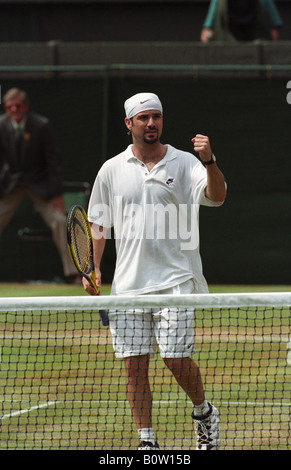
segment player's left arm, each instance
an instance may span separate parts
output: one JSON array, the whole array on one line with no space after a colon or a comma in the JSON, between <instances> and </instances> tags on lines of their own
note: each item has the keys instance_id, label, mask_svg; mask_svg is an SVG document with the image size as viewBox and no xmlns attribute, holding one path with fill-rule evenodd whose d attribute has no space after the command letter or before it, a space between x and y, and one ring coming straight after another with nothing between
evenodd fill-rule
<instances>
[{"instance_id":1,"label":"player's left arm","mask_svg":"<svg viewBox=\"0 0 291 470\"><path fill-rule=\"evenodd\" d=\"M224 201L226 197L226 188L225 179L223 174L219 168L216 162L206 165L207 173L207 185L205 190L205 194L208 199L214 202L218 203ZM192 140L194 147L194 151L198 153L200 158L202 162L207 162L211 161L212 157L212 151L208 137L200 134L197 134Z\"/></svg>"}]
</instances>

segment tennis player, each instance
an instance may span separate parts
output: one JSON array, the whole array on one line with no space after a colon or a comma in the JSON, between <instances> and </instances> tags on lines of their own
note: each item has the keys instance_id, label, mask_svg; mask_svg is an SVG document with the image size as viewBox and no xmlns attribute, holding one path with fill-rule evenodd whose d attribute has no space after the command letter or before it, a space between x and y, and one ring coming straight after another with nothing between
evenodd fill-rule
<instances>
[{"instance_id":1,"label":"tennis player","mask_svg":"<svg viewBox=\"0 0 291 470\"><path fill-rule=\"evenodd\" d=\"M133 141L124 152L105 162L98 174L92 192L87 216L91 224L94 243L94 257L97 282L101 286L100 264L106 241L106 235L113 226L116 242L117 259L112 288L112 295L181 294L208 293L207 283L203 276L199 248L198 212L200 205L221 206L226 196L226 187L224 177L218 167L207 136L197 134L192 140L195 152L199 154L200 160L192 154L161 143L163 124L163 109L159 97L152 93L138 93L125 102L125 124ZM197 450L217 450L220 445L219 414L217 409L206 400L199 368L191 357L194 352L193 329L193 309L188 311L162 308L152 311L138 311L109 313L111 331L116 357L125 359L127 395L140 439L139 450L155 450L159 448L152 424L152 397L148 377L149 360L158 346L164 362L193 403L192 417L195 423ZM87 281L83 279L84 288L91 295L97 294Z\"/></svg>"}]
</instances>

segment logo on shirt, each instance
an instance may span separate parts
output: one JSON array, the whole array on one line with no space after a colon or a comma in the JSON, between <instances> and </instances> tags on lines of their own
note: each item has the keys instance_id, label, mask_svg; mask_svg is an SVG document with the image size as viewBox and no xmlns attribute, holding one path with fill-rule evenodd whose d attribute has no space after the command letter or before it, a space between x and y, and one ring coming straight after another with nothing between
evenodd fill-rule
<instances>
[{"instance_id":1,"label":"logo on shirt","mask_svg":"<svg viewBox=\"0 0 291 470\"><path fill-rule=\"evenodd\" d=\"M169 187L173 187L175 186L175 182L174 178L168 178L166 182L166 183Z\"/></svg>"}]
</instances>

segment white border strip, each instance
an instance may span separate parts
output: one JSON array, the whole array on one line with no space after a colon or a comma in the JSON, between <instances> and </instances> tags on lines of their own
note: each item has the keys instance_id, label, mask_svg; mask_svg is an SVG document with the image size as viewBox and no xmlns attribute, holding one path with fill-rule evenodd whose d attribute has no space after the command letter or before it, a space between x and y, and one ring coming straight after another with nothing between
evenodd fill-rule
<instances>
[{"instance_id":1,"label":"white border strip","mask_svg":"<svg viewBox=\"0 0 291 470\"><path fill-rule=\"evenodd\" d=\"M142 308L156 308L160 306L173 307L198 308L265 307L287 307L291 306L291 293L284 293L276 292L274 293L250 293L228 294L205 294L183 295L176 296L168 295L104 296L40 297L28 297L0 298L0 311L27 311L50 310L61 311L70 310L92 310L97 311L101 309Z\"/></svg>"}]
</instances>

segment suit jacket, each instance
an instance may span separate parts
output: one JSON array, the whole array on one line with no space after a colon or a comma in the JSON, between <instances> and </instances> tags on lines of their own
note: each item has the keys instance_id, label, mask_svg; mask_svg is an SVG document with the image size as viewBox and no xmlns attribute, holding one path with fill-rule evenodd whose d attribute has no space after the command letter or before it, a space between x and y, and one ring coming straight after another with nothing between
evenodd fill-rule
<instances>
[{"instance_id":1,"label":"suit jacket","mask_svg":"<svg viewBox=\"0 0 291 470\"><path fill-rule=\"evenodd\" d=\"M2 196L10 193L18 182L24 183L35 194L41 198L47 200L62 194L62 190L60 160L59 152L56 145L55 138L49 120L45 117L32 113L28 113L25 127L22 133L20 157L17 156L15 136L15 131L9 118L6 114L0 118L0 160L3 172L2 175Z\"/></svg>"}]
</instances>

